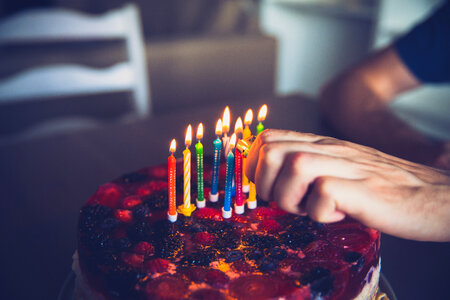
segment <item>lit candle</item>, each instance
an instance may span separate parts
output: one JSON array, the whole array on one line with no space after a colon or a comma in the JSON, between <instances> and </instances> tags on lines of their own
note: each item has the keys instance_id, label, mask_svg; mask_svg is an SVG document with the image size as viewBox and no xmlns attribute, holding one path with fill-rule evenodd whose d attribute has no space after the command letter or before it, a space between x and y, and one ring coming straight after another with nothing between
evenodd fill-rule
<instances>
[{"instance_id":1,"label":"lit candle","mask_svg":"<svg viewBox=\"0 0 450 300\"><path fill-rule=\"evenodd\" d=\"M244 120L245 127L243 131L243 139L245 140L251 137L251 133L250 126L252 122L253 117L253 113L251 109L249 109L246 113ZM243 191L244 193L248 193L250 188L249 181L246 175L245 176L245 171L243 171ZM242 152L243 160L243 170L245 170L245 165L246 161L244 152L243 154Z\"/></svg>"},{"instance_id":2,"label":"lit candle","mask_svg":"<svg viewBox=\"0 0 450 300\"><path fill-rule=\"evenodd\" d=\"M267 114L267 106L265 103L260 109L258 115L258 119L257 117L259 124L257 126L257 135L263 131L264 129L264 127L262 123L265 119Z\"/></svg>"},{"instance_id":3,"label":"lit candle","mask_svg":"<svg viewBox=\"0 0 450 300\"><path fill-rule=\"evenodd\" d=\"M224 135L223 138L224 156L227 157L229 150L229 138L227 134L228 134L230 126L230 111L228 106L227 105L224 111L222 120L223 122L222 126L222 130Z\"/></svg>"},{"instance_id":4,"label":"lit candle","mask_svg":"<svg viewBox=\"0 0 450 300\"><path fill-rule=\"evenodd\" d=\"M183 204L178 207L178 212L183 214L186 216L190 216L192 212L196 209L195 205L191 204L191 184L190 179L191 181L191 153L189 149L192 139L192 129L191 125L189 125L186 132L185 141L186 148L183 152L183 160L184 182Z\"/></svg>"},{"instance_id":5,"label":"lit candle","mask_svg":"<svg viewBox=\"0 0 450 300\"><path fill-rule=\"evenodd\" d=\"M170 154L168 158L168 182L169 182L168 186L169 206L168 217L169 221L174 222L177 220L176 203L176 160L173 154L176 149L176 141L177 140L173 139L170 145Z\"/></svg>"},{"instance_id":6,"label":"lit candle","mask_svg":"<svg viewBox=\"0 0 450 300\"><path fill-rule=\"evenodd\" d=\"M222 134L222 124L221 119L218 119L215 132L217 137L215 141L213 142L214 144L214 161L212 178L210 196L210 201L213 202L217 202L219 198L218 195L218 180L219 176L220 158L222 143L220 137Z\"/></svg>"},{"instance_id":7,"label":"lit candle","mask_svg":"<svg viewBox=\"0 0 450 300\"><path fill-rule=\"evenodd\" d=\"M196 150L197 162L197 187L198 185L197 192L197 207L201 208L205 207L204 190L203 166L203 146L201 142L201 140L203 137L203 126L201 122L198 126L197 131L196 137L197 139L197 143L195 146Z\"/></svg>"},{"instance_id":8,"label":"lit candle","mask_svg":"<svg viewBox=\"0 0 450 300\"><path fill-rule=\"evenodd\" d=\"M235 191L236 196L235 199L235 212L238 214L243 214L244 212L243 198L242 189L242 155L240 151L236 147L235 154L235 186L236 184ZM242 135L243 129L242 120L239 116L235 124L235 132L237 139L236 143Z\"/></svg>"},{"instance_id":9,"label":"lit candle","mask_svg":"<svg viewBox=\"0 0 450 300\"><path fill-rule=\"evenodd\" d=\"M237 135L233 134L230 140L230 150L227 156L226 176L225 187L225 193L224 206L222 210L223 216L225 218L230 218L232 214L231 203L231 183L233 175L235 159L234 156L232 149L233 150L236 140L236 136Z\"/></svg>"}]
</instances>

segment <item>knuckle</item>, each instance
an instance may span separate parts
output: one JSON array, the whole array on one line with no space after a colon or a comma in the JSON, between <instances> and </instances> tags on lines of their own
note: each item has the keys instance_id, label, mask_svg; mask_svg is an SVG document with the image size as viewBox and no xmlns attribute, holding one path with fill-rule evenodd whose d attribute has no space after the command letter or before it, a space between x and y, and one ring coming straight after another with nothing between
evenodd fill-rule
<instances>
[{"instance_id":1,"label":"knuckle","mask_svg":"<svg viewBox=\"0 0 450 300\"><path fill-rule=\"evenodd\" d=\"M330 190L331 182L330 180L325 177L319 177L315 180L314 184L314 188L316 193L320 196L328 195Z\"/></svg>"},{"instance_id":2,"label":"knuckle","mask_svg":"<svg viewBox=\"0 0 450 300\"><path fill-rule=\"evenodd\" d=\"M275 144L264 144L260 149L262 156L267 163L271 163L276 161L278 156L278 152L280 152L276 149L280 148Z\"/></svg>"},{"instance_id":3,"label":"knuckle","mask_svg":"<svg viewBox=\"0 0 450 300\"><path fill-rule=\"evenodd\" d=\"M288 162L290 165L294 174L297 175L301 175L305 173L307 169L307 164L309 159L309 155L305 153L299 152L294 154L293 154Z\"/></svg>"}]
</instances>

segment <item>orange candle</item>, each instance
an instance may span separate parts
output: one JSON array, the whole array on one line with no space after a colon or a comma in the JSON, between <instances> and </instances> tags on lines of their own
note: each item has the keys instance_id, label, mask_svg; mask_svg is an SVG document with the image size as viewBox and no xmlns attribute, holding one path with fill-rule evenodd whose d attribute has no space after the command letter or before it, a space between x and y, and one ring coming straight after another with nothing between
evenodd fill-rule
<instances>
[{"instance_id":1,"label":"orange candle","mask_svg":"<svg viewBox=\"0 0 450 300\"><path fill-rule=\"evenodd\" d=\"M246 112L244 120L245 127L243 131L243 139L245 140L251 137L251 133L250 126L252 122L253 118L253 111L250 109ZM250 188L249 181L246 175L245 176L245 171L243 171L243 184L242 182L243 187L243 191L244 193L248 193ZM246 162L244 153L242 153L243 159L243 170L245 170L245 164Z\"/></svg>"},{"instance_id":2,"label":"orange candle","mask_svg":"<svg viewBox=\"0 0 450 300\"><path fill-rule=\"evenodd\" d=\"M177 140L173 139L170 145L170 155L168 158L168 180L169 182L168 187L169 205L168 218L171 222L175 222L177 220L176 203L176 160L174 156L174 153L176 149L176 141Z\"/></svg>"}]
</instances>

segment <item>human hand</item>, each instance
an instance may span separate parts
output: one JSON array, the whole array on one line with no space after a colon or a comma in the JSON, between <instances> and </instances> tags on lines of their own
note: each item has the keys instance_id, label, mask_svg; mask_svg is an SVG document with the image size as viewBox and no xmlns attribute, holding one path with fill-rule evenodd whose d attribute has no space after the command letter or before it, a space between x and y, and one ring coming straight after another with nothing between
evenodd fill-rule
<instances>
[{"instance_id":1,"label":"human hand","mask_svg":"<svg viewBox=\"0 0 450 300\"><path fill-rule=\"evenodd\" d=\"M336 222L348 215L371 227L395 236L417 240L450 241L450 173L397 158L368 147L328 137L290 131L274 130L266 130L257 137L248 155L246 165L246 176L255 183L258 195L265 200L276 201L280 208L292 213L307 214L313 219L320 222Z\"/></svg>"}]
</instances>

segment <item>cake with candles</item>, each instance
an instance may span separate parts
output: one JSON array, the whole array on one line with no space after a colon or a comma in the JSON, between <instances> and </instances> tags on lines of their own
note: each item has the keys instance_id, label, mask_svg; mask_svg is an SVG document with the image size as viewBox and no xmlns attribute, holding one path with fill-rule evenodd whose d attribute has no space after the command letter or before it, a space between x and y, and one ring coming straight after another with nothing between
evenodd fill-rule
<instances>
[{"instance_id":1,"label":"cake with candles","mask_svg":"<svg viewBox=\"0 0 450 300\"><path fill-rule=\"evenodd\" d=\"M72 267L76 275L75 299L315 299L376 299L380 269L380 233L348 218L338 223L328 224L317 223L307 217L288 214L273 204L257 198L253 184L248 182L241 170L246 156L234 147L236 136L222 139L218 124L216 131L218 137L210 147L201 143L201 134L197 131L198 139L191 162L190 140L186 138L186 148L182 157L176 159L174 140L167 164L149 167L125 175L101 186L80 210L77 232L78 243ZM214 154L203 159L203 147ZM244 185L250 186L247 194Z\"/></svg>"}]
</instances>

